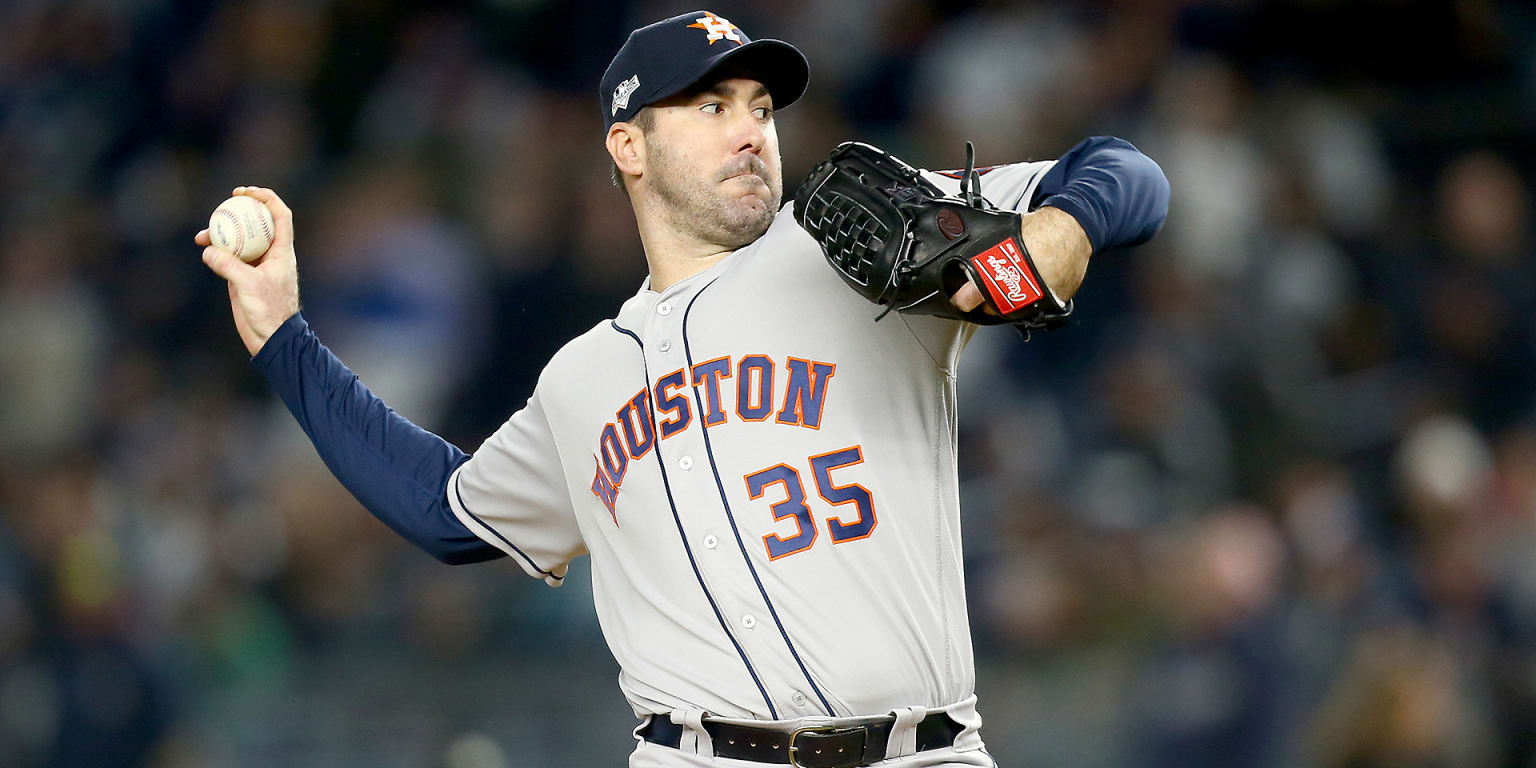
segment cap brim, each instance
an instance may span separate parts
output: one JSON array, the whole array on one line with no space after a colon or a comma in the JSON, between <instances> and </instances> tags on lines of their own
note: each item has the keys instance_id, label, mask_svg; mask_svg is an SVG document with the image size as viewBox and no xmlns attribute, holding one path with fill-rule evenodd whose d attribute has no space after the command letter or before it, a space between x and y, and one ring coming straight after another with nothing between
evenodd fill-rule
<instances>
[{"instance_id":1,"label":"cap brim","mask_svg":"<svg viewBox=\"0 0 1536 768\"><path fill-rule=\"evenodd\" d=\"M678 83L669 85L650 101L657 101L688 90L726 69L733 74L758 80L768 89L773 100L774 109L781 109L797 101L806 91L809 78L809 68L807 58L791 44L775 39L761 39L724 51L719 55L706 60L703 69L680 78Z\"/></svg>"}]
</instances>

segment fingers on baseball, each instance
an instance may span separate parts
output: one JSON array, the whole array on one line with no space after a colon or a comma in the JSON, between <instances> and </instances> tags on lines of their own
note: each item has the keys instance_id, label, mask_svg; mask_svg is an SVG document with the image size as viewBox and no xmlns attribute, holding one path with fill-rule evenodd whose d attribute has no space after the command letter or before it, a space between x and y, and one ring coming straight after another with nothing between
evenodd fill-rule
<instances>
[{"instance_id":1,"label":"fingers on baseball","mask_svg":"<svg viewBox=\"0 0 1536 768\"><path fill-rule=\"evenodd\" d=\"M194 241L197 245L207 246L211 245L211 237L208 229L204 229L195 234Z\"/></svg>"},{"instance_id":2,"label":"fingers on baseball","mask_svg":"<svg viewBox=\"0 0 1536 768\"><path fill-rule=\"evenodd\" d=\"M203 261L214 273L227 280L233 288L237 289L246 284L256 276L255 268L243 262L228 251L211 246L204 248L202 256Z\"/></svg>"},{"instance_id":3,"label":"fingers on baseball","mask_svg":"<svg viewBox=\"0 0 1536 768\"><path fill-rule=\"evenodd\" d=\"M248 196L258 200L267 206L273 217L276 230L274 239L274 243L292 243L294 234L291 210L275 192L268 188L252 186L244 186L234 188L233 194Z\"/></svg>"}]
</instances>

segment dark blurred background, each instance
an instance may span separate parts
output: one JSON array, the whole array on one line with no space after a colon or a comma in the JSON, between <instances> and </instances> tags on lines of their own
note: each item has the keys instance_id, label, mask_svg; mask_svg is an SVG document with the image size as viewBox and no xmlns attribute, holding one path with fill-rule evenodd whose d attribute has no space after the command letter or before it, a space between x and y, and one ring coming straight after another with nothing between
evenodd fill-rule
<instances>
[{"instance_id":1,"label":"dark blurred background","mask_svg":"<svg viewBox=\"0 0 1536 768\"><path fill-rule=\"evenodd\" d=\"M1026 343L1004 328L982 331L967 353L961 389L967 569L986 741L1003 766L1536 767L1536 270L1531 187L1536 165L1536 9L1526 2L1108 1L1090 3L878 0L722 2L710 7L756 36L792 40L813 62L809 96L778 116L788 188L840 139L871 140L929 168L957 167L971 138L983 164L1054 157L1088 134L1119 134L1162 163L1175 191L1168 226L1149 247L1097 257L1080 298L1079 326ZM250 365L230 321L225 287L201 265L191 237L236 184L270 185L295 209L306 316L323 339L402 413L470 451L525 400L542 365L563 342L614 312L646 273L628 204L609 182L595 89L603 67L631 28L696 7L692 2L194 2L11 0L0 16L0 766L436 766L470 768L624 765L634 724L595 622L583 560L560 591L529 579L507 562L449 568L398 540L340 489Z\"/></svg>"}]
</instances>

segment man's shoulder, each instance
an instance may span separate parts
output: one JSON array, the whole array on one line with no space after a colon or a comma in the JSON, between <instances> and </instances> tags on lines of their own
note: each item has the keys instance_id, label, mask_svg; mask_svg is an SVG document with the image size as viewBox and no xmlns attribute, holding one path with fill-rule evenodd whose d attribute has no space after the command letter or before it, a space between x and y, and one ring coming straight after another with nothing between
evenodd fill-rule
<instances>
[{"instance_id":1,"label":"man's shoulder","mask_svg":"<svg viewBox=\"0 0 1536 768\"><path fill-rule=\"evenodd\" d=\"M594 365L599 365L606 361L611 361L612 355L627 345L634 346L636 342L630 338L631 334L621 329L614 318L605 318L586 331L565 343L550 359L540 376L541 387L548 381L561 382L574 373L589 374Z\"/></svg>"},{"instance_id":2,"label":"man's shoulder","mask_svg":"<svg viewBox=\"0 0 1536 768\"><path fill-rule=\"evenodd\" d=\"M792 199L788 199L781 207L763 237L776 234L780 236L797 233L809 236L796 219L794 214L796 202Z\"/></svg>"},{"instance_id":3,"label":"man's shoulder","mask_svg":"<svg viewBox=\"0 0 1536 768\"><path fill-rule=\"evenodd\" d=\"M784 204L763 234L747 248L751 251L769 250L780 256L786 251L819 258L821 252L815 241L794 217L794 201L790 200Z\"/></svg>"}]
</instances>

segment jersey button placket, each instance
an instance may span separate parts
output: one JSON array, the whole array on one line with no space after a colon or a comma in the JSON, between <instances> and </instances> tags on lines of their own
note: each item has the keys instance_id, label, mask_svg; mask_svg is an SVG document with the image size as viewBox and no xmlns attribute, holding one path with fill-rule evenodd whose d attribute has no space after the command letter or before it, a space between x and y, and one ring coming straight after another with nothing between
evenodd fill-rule
<instances>
[{"instance_id":1,"label":"jersey button placket","mask_svg":"<svg viewBox=\"0 0 1536 768\"><path fill-rule=\"evenodd\" d=\"M737 617L731 631L761 673L776 658L782 663L793 663L792 659L779 658L785 654L777 633L767 624L763 625L765 634L757 632L760 616L766 616L767 606L740 590L750 590L751 582L729 533L708 532L693 541L698 548L698 566L710 583L721 587L716 596L725 615ZM666 441L666 468L684 526L692 532L702 528L707 531L718 522L713 516L721 513L715 475L705 463L705 448L699 414L695 410L694 421L688 429ZM685 352L681 317L689 299L687 294L679 294L660 301L654 307L654 314L646 325L655 370L672 370L680 361L666 362L664 357L674 346L679 357ZM693 408L697 409L696 393L689 386L682 389ZM784 696L780 687L776 698Z\"/></svg>"}]
</instances>

